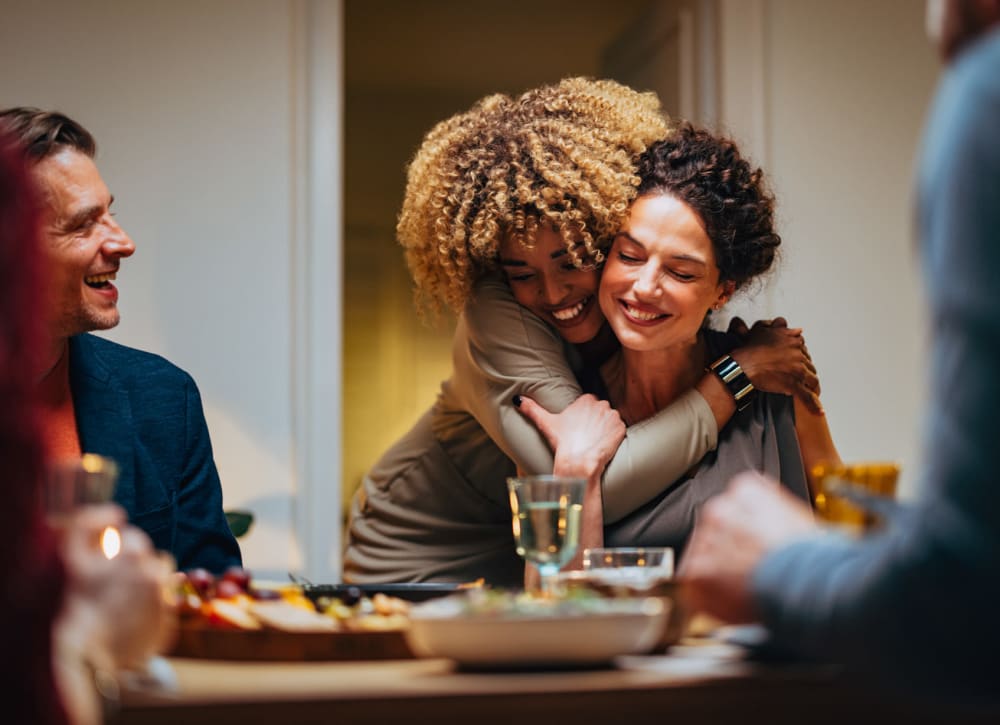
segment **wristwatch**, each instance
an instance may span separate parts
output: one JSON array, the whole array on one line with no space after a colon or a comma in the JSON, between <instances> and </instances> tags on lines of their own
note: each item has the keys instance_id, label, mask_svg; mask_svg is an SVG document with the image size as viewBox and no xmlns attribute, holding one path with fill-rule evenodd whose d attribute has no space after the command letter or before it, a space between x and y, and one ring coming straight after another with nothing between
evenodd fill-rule
<instances>
[{"instance_id":1,"label":"wristwatch","mask_svg":"<svg viewBox=\"0 0 1000 725\"><path fill-rule=\"evenodd\" d=\"M753 385L738 363L728 354L721 357L709 366L708 370L717 375L733 396L735 401L738 413L752 404L756 391Z\"/></svg>"}]
</instances>

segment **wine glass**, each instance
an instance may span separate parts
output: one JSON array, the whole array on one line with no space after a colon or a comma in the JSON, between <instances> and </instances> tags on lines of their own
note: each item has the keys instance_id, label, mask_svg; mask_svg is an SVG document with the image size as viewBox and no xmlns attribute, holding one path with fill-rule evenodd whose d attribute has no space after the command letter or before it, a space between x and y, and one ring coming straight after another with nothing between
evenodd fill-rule
<instances>
[{"instance_id":1,"label":"wine glass","mask_svg":"<svg viewBox=\"0 0 1000 725\"><path fill-rule=\"evenodd\" d=\"M542 592L552 594L558 570L572 559L579 545L583 501L586 484L586 479L546 475L536 475L508 479L513 531L517 546L517 553L527 561L537 566L541 577Z\"/></svg>"},{"instance_id":2,"label":"wine glass","mask_svg":"<svg viewBox=\"0 0 1000 725\"><path fill-rule=\"evenodd\" d=\"M111 501L118 477L118 466L112 459L86 452L80 459L68 459L52 464L47 473L43 490L45 511L49 524L57 530L61 528L67 517L81 506L104 503ZM100 545L107 559L113 558L120 552L121 536L116 527L108 526L101 535Z\"/></svg>"}]
</instances>

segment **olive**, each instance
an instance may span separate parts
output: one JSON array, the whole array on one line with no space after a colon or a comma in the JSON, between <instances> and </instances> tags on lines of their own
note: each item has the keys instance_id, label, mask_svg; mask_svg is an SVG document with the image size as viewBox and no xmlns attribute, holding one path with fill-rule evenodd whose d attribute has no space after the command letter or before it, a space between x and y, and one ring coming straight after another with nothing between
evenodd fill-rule
<instances>
[{"instance_id":1,"label":"olive","mask_svg":"<svg viewBox=\"0 0 1000 725\"><path fill-rule=\"evenodd\" d=\"M353 606L362 598L363 594L360 588L353 586L349 586L339 595L339 599L347 606Z\"/></svg>"},{"instance_id":2,"label":"olive","mask_svg":"<svg viewBox=\"0 0 1000 725\"><path fill-rule=\"evenodd\" d=\"M265 588L257 588L251 587L248 593L253 599L261 601L272 601L281 599L281 593L273 589Z\"/></svg>"}]
</instances>

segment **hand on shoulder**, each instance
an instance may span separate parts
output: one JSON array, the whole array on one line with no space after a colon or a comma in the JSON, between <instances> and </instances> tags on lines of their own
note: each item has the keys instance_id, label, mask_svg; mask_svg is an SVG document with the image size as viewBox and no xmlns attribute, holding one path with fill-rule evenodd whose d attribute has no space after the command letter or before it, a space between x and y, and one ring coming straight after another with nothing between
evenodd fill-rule
<instances>
[{"instance_id":1,"label":"hand on shoulder","mask_svg":"<svg viewBox=\"0 0 1000 725\"><path fill-rule=\"evenodd\" d=\"M558 475L566 475L590 478L595 475L599 477L625 437L626 427L619 414L607 401L597 399L594 395L586 394L579 397L559 414L551 413L531 399L523 396L518 396L515 402L522 414L535 424L548 441L555 454L554 473Z\"/></svg>"},{"instance_id":2,"label":"hand on shoulder","mask_svg":"<svg viewBox=\"0 0 1000 725\"><path fill-rule=\"evenodd\" d=\"M731 357L738 363L756 389L766 392L794 396L804 404L808 410L816 414L822 414L823 410L820 401L820 384L816 369L807 348L801 328L789 328L785 319L781 317L768 321L759 319L750 329L738 316L731 321L728 332L742 337L742 344L730 352Z\"/></svg>"}]
</instances>

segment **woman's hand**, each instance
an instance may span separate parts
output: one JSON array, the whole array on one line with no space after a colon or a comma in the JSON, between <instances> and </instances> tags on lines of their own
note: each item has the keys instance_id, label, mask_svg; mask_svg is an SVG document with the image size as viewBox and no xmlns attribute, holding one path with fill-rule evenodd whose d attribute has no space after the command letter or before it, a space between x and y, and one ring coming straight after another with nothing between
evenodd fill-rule
<instances>
[{"instance_id":1,"label":"woman's hand","mask_svg":"<svg viewBox=\"0 0 1000 725\"><path fill-rule=\"evenodd\" d=\"M756 388L764 392L784 394L796 397L813 413L822 415L823 409L819 399L820 385L816 370L807 349L801 328L789 328L784 318L779 317L771 321L758 321L749 330L741 318L737 317L730 322L729 332L743 337L743 345L729 352Z\"/></svg>"},{"instance_id":2,"label":"woman's hand","mask_svg":"<svg viewBox=\"0 0 1000 725\"><path fill-rule=\"evenodd\" d=\"M579 545L575 557L563 568L569 570L582 568L583 549L603 546L603 506L601 480L604 470L625 437L626 427L619 414L607 402L587 394L580 397L559 414L551 413L529 398L520 396L514 400L521 413L535 424L547 439L555 454L553 474L587 479L587 484L584 496ZM530 588L530 574L526 574L526 588Z\"/></svg>"},{"instance_id":3,"label":"woman's hand","mask_svg":"<svg viewBox=\"0 0 1000 725\"><path fill-rule=\"evenodd\" d=\"M144 532L126 523L124 512L115 505L87 506L74 514L61 533L62 551L68 574L68 590L63 625L76 630L72 635L91 647L103 650L107 664L117 669L142 665L148 657L160 650L172 636L175 623L173 607L168 603L167 594L172 567L171 563L156 553ZM120 552L110 560L105 556L99 544L102 532L109 526L117 527L121 535Z\"/></svg>"},{"instance_id":4,"label":"woman's hand","mask_svg":"<svg viewBox=\"0 0 1000 725\"><path fill-rule=\"evenodd\" d=\"M608 463L614 455L625 436L626 427L619 414L607 402L588 394L580 397L559 414L551 413L529 398L519 396L519 411L535 424L548 441L555 455L553 474L585 478L600 477Z\"/></svg>"}]
</instances>

